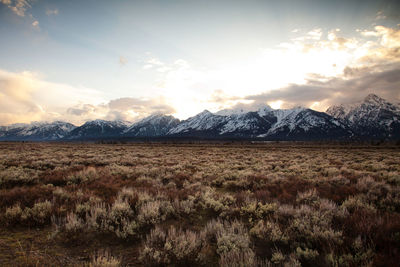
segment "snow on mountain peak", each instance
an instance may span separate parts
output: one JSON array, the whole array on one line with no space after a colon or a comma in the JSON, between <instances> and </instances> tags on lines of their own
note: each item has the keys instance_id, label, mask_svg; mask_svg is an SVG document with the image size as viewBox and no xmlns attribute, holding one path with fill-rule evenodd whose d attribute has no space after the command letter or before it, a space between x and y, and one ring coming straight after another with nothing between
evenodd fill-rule
<instances>
[{"instance_id":1,"label":"snow on mountain peak","mask_svg":"<svg viewBox=\"0 0 400 267\"><path fill-rule=\"evenodd\" d=\"M331 106L326 112L330 115L340 120L350 126L359 136L378 137L383 137L384 135L391 136L396 135L400 126L400 108L396 105L386 101L386 100L374 94L370 94L362 100L364 101L353 104Z\"/></svg>"},{"instance_id":2,"label":"snow on mountain peak","mask_svg":"<svg viewBox=\"0 0 400 267\"><path fill-rule=\"evenodd\" d=\"M206 116L213 115L211 112L206 109L204 110L200 113L195 116L203 117Z\"/></svg>"},{"instance_id":3,"label":"snow on mountain peak","mask_svg":"<svg viewBox=\"0 0 400 267\"><path fill-rule=\"evenodd\" d=\"M216 115L227 116L244 114L250 112L257 112L261 115L273 110L270 106L262 103L261 103L257 105L242 105L232 108L224 109L219 111L214 114Z\"/></svg>"},{"instance_id":4,"label":"snow on mountain peak","mask_svg":"<svg viewBox=\"0 0 400 267\"><path fill-rule=\"evenodd\" d=\"M100 119L89 121L79 127L62 121L46 122L33 122L29 124L17 124L0 127L0 140L52 140L133 137L157 137L172 135L208 137L229 137L252 138L256 137L294 140L299 139L328 138L387 138L391 139L399 137L400 129L400 105L390 103L376 95L370 94L358 103L332 106L324 113L301 107L297 107L290 109L274 109L264 104L254 111L255 105L237 105L232 109L223 110L214 114L207 110L185 120L181 121L170 115L158 114L153 114L133 124L128 127L128 123L120 120L110 121Z\"/></svg>"},{"instance_id":5,"label":"snow on mountain peak","mask_svg":"<svg viewBox=\"0 0 400 267\"><path fill-rule=\"evenodd\" d=\"M365 97L364 102L367 102L373 104L377 104L381 105L387 103L387 101L386 101L382 98L374 94L369 94L369 95Z\"/></svg>"}]
</instances>

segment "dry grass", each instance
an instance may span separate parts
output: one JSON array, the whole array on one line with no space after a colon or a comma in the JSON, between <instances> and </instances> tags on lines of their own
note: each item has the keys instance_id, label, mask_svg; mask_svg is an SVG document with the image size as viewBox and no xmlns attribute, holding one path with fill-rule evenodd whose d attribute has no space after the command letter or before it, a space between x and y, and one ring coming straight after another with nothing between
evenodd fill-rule
<instances>
[{"instance_id":1,"label":"dry grass","mask_svg":"<svg viewBox=\"0 0 400 267\"><path fill-rule=\"evenodd\" d=\"M143 265L206 266L225 265L246 266L365 266L372 265L397 266L400 255L400 150L395 147L365 147L286 143L276 144L134 144L118 145L94 144L0 143L0 265L43 266L69 265L74 266L139 266Z\"/></svg>"}]
</instances>

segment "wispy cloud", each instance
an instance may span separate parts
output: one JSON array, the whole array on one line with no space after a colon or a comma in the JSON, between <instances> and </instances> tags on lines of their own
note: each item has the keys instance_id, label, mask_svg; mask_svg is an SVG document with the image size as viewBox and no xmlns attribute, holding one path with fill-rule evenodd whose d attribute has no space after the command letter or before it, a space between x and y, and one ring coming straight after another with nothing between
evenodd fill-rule
<instances>
[{"instance_id":1,"label":"wispy cloud","mask_svg":"<svg viewBox=\"0 0 400 267\"><path fill-rule=\"evenodd\" d=\"M0 0L0 2L6 5L17 15L23 17L25 16L26 12L30 7L31 9L31 5L29 0Z\"/></svg>"},{"instance_id":2,"label":"wispy cloud","mask_svg":"<svg viewBox=\"0 0 400 267\"><path fill-rule=\"evenodd\" d=\"M382 20L387 19L387 16L383 14L385 13L382 11L378 11L376 15L375 20Z\"/></svg>"},{"instance_id":3,"label":"wispy cloud","mask_svg":"<svg viewBox=\"0 0 400 267\"><path fill-rule=\"evenodd\" d=\"M99 118L109 120L116 120L135 121L155 113L172 114L176 111L171 105L169 105L163 97L158 97L150 99L144 98L125 97L112 100L107 103L97 104L99 105L87 104L77 104L67 109L67 116L64 117L76 122L81 123L85 121Z\"/></svg>"},{"instance_id":4,"label":"wispy cloud","mask_svg":"<svg viewBox=\"0 0 400 267\"><path fill-rule=\"evenodd\" d=\"M23 18L27 17L31 22L30 23L33 29L38 30L40 30L39 22L28 10L32 8L31 3L35 1L31 0L0 0L0 3L5 4L12 12L18 16Z\"/></svg>"},{"instance_id":5,"label":"wispy cloud","mask_svg":"<svg viewBox=\"0 0 400 267\"><path fill-rule=\"evenodd\" d=\"M46 8L46 14L47 16L58 15L59 11L57 8L52 9L48 8L47 10Z\"/></svg>"},{"instance_id":6,"label":"wispy cloud","mask_svg":"<svg viewBox=\"0 0 400 267\"><path fill-rule=\"evenodd\" d=\"M101 103L104 99L101 92L95 90L86 88L82 86L75 87L64 84L49 82L41 78L39 74L30 71L18 72L9 72L0 69L0 124L7 124L19 122L29 122L35 120L50 120L64 118L65 110L69 107L81 102L86 103Z\"/></svg>"},{"instance_id":7,"label":"wispy cloud","mask_svg":"<svg viewBox=\"0 0 400 267\"><path fill-rule=\"evenodd\" d=\"M36 19L33 23L32 21L32 27L33 27L38 30L40 29L39 24L39 23Z\"/></svg>"},{"instance_id":8,"label":"wispy cloud","mask_svg":"<svg viewBox=\"0 0 400 267\"><path fill-rule=\"evenodd\" d=\"M128 63L128 59L126 57L122 56L119 57L119 62L120 66L124 66Z\"/></svg>"},{"instance_id":9,"label":"wispy cloud","mask_svg":"<svg viewBox=\"0 0 400 267\"><path fill-rule=\"evenodd\" d=\"M42 78L39 74L27 71L18 73L8 72L0 69L0 125L23 122L26 123L43 120L47 121L60 120L64 120L78 125L88 120L101 118L102 119L113 120L118 119L130 121L134 121L154 113L174 114L175 110L164 97L158 96L151 98L143 98L127 97L114 99L108 101L101 92L81 86L77 87L63 84L48 82ZM58 101L62 98L62 102Z\"/></svg>"}]
</instances>

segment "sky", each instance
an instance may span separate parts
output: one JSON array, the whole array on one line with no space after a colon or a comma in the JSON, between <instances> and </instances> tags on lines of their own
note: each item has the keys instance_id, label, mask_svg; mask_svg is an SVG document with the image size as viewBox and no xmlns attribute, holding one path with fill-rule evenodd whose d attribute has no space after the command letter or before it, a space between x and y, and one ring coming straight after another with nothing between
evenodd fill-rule
<instances>
[{"instance_id":1,"label":"sky","mask_svg":"<svg viewBox=\"0 0 400 267\"><path fill-rule=\"evenodd\" d=\"M38 121L67 121L78 125L93 119L136 121L154 113L170 114L180 119L185 119L207 109L212 112L227 108L244 107L251 109L265 104L275 108L307 107L324 112L331 105L359 101L372 92L394 103L400 103L400 1L342 0L331 1L301 0L290 1L248 0L204 0L200 1L182 0L135 1L121 0L110 1L94 0L0 0L0 125Z\"/></svg>"}]
</instances>

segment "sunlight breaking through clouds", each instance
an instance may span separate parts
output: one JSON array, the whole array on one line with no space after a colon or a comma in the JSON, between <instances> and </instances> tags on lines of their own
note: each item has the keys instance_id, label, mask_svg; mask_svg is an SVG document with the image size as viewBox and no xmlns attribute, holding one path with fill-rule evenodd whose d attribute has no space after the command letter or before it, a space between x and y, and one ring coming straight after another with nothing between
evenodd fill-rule
<instances>
[{"instance_id":1,"label":"sunlight breaking through clouds","mask_svg":"<svg viewBox=\"0 0 400 267\"><path fill-rule=\"evenodd\" d=\"M238 105L248 105L253 107L268 104L274 107L285 108L301 105L322 111L332 104L353 100L362 94L372 92L385 97L399 99L397 74L400 68L400 36L399 19L392 2L378 6L366 6L365 15L356 18L346 10L341 10L343 14L330 21L311 16L308 8L289 18L279 18L275 14L286 14L285 6L278 3L274 6L235 4L228 7L215 2L215 10L206 9L194 3L183 4L178 8L174 6L154 6L147 3L127 4L122 8L103 2L93 6L82 2L78 13L63 2L45 2L26 0L0 0L3 15L0 19L6 27L0 29L2 35L8 36L2 43L1 55L4 63L0 67L0 90L4 104L0 116L0 125L22 121L63 119L77 123L94 118L117 118L127 120L136 120L155 112L163 112L185 119L207 109L213 112ZM331 5L320 5L314 6L315 12L325 10L325 15L331 14ZM132 105L125 109L115 104L128 102ZM307 2L292 4L298 7L309 6ZM351 19L348 26L340 20ZM89 18L93 23L85 23ZM258 8L264 12L257 13Z\"/></svg>"}]
</instances>

